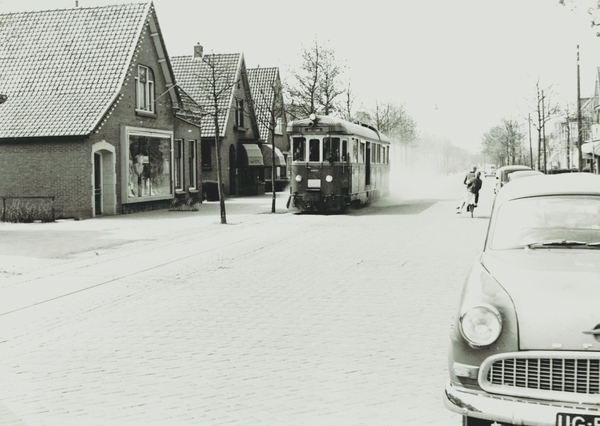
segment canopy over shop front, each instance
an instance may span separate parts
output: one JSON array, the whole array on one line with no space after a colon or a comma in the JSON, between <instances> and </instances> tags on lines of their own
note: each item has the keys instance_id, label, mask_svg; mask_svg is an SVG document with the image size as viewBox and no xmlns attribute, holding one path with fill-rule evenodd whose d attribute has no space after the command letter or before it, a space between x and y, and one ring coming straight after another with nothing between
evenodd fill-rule
<instances>
[{"instance_id":1,"label":"canopy over shop front","mask_svg":"<svg viewBox=\"0 0 600 426\"><path fill-rule=\"evenodd\" d=\"M251 167L255 166L260 167L264 166L263 160L263 156L260 148L255 144L242 144L240 152L240 164L243 166L247 166Z\"/></svg>"},{"instance_id":2,"label":"canopy over shop front","mask_svg":"<svg viewBox=\"0 0 600 426\"><path fill-rule=\"evenodd\" d=\"M261 147L264 164L267 167L271 167L273 163L272 154L273 150L271 145L267 144L263 144ZM283 155L279 148L275 147L275 166L284 166L286 165L284 156Z\"/></svg>"},{"instance_id":3,"label":"canopy over shop front","mask_svg":"<svg viewBox=\"0 0 600 426\"><path fill-rule=\"evenodd\" d=\"M583 154L589 154L587 155L593 154L597 156L600 156L600 141L595 141L597 142L591 142L585 143L581 145L581 149Z\"/></svg>"}]
</instances>

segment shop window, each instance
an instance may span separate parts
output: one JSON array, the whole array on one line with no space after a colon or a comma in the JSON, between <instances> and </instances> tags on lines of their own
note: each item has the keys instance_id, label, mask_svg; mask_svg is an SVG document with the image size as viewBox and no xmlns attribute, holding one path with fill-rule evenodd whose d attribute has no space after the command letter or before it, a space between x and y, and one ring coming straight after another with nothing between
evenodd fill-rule
<instances>
[{"instance_id":1,"label":"shop window","mask_svg":"<svg viewBox=\"0 0 600 426\"><path fill-rule=\"evenodd\" d=\"M196 144L196 140L191 140L187 142L189 147L188 150L188 155L189 187L191 191L197 189L197 163Z\"/></svg>"},{"instance_id":2,"label":"shop window","mask_svg":"<svg viewBox=\"0 0 600 426\"><path fill-rule=\"evenodd\" d=\"M172 138L170 134L145 133L137 132L128 132L127 143L127 148L129 167L128 171L127 198L129 202L143 201L154 198L164 199L172 197L171 176L171 150Z\"/></svg>"},{"instance_id":3,"label":"shop window","mask_svg":"<svg viewBox=\"0 0 600 426\"><path fill-rule=\"evenodd\" d=\"M136 110L152 113L155 113L154 104L154 76L151 68L140 65L138 67L138 74L136 78Z\"/></svg>"},{"instance_id":4,"label":"shop window","mask_svg":"<svg viewBox=\"0 0 600 426\"><path fill-rule=\"evenodd\" d=\"M205 140L201 141L201 160L202 168L205 170L210 170L212 167L212 141L203 141Z\"/></svg>"},{"instance_id":5,"label":"shop window","mask_svg":"<svg viewBox=\"0 0 600 426\"><path fill-rule=\"evenodd\" d=\"M174 181L176 190L183 190L183 172L184 168L183 163L183 140L177 139L174 143Z\"/></svg>"}]
</instances>

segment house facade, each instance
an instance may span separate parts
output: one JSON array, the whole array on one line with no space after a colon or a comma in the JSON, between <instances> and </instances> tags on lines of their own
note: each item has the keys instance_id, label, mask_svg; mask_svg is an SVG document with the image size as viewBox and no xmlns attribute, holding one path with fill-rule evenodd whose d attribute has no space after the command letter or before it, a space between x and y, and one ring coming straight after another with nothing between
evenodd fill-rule
<instances>
[{"instance_id":1,"label":"house facade","mask_svg":"<svg viewBox=\"0 0 600 426\"><path fill-rule=\"evenodd\" d=\"M203 190L208 200L218 200L217 173L217 145L215 141L218 137L220 147L219 153L224 196L239 195L257 195L265 193L264 174L264 163L260 146L259 133L243 54L204 54L200 45L194 47L194 55L172 57L171 61L177 83L181 87L202 107L206 114L202 121L202 134L201 149Z\"/></svg>"},{"instance_id":2,"label":"house facade","mask_svg":"<svg viewBox=\"0 0 600 426\"><path fill-rule=\"evenodd\" d=\"M166 207L179 195L200 188L199 148L201 110L177 88L154 8L151 2L92 8L79 8L0 15L0 57L9 59L0 61L0 91L7 99L0 107L0 196L8 203L33 204L39 200L52 200L52 207L57 218L85 218Z\"/></svg>"},{"instance_id":3,"label":"house facade","mask_svg":"<svg viewBox=\"0 0 600 426\"><path fill-rule=\"evenodd\" d=\"M287 167L287 159L290 154L289 143L286 131L287 124L284 106L283 91L278 67L248 69L248 76L254 108L257 119L260 137L262 142L261 148L263 155L265 188L268 193L272 191L272 173L273 161L275 164L275 191L282 191L289 183L289 179Z\"/></svg>"}]
</instances>

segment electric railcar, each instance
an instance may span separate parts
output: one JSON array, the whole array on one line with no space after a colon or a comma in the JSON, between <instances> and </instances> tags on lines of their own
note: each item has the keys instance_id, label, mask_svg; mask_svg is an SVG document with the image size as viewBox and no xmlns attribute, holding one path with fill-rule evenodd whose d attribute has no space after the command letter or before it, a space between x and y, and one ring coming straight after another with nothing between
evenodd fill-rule
<instances>
[{"instance_id":1,"label":"electric railcar","mask_svg":"<svg viewBox=\"0 0 600 426\"><path fill-rule=\"evenodd\" d=\"M312 115L308 118L289 122L287 128L287 132L290 138L292 151L290 170L290 195L287 208L296 208L303 212L343 212L350 204L364 204L389 195L390 147L389 139L372 126L350 122L333 117Z\"/></svg>"}]
</instances>

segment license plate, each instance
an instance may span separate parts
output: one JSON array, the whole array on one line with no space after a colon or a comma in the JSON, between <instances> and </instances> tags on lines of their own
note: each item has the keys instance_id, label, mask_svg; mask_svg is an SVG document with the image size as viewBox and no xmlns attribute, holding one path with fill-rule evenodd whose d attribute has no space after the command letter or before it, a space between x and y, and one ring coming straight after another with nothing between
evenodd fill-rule
<instances>
[{"instance_id":1,"label":"license plate","mask_svg":"<svg viewBox=\"0 0 600 426\"><path fill-rule=\"evenodd\" d=\"M600 426L600 415L597 416L593 415L583 415L571 413L557 413L556 426Z\"/></svg>"}]
</instances>

